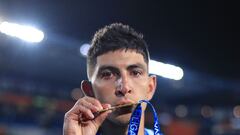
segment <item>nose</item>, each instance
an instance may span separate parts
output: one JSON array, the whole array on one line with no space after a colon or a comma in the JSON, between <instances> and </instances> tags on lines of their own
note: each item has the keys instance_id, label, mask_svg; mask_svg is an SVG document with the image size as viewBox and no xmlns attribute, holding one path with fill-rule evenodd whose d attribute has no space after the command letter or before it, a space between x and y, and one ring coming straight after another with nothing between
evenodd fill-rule
<instances>
[{"instance_id":1,"label":"nose","mask_svg":"<svg viewBox=\"0 0 240 135\"><path fill-rule=\"evenodd\" d=\"M132 89L130 85L129 84L129 80L127 76L123 76L119 77L116 81L116 88L115 95L119 97L126 96L124 95L128 94L132 92Z\"/></svg>"}]
</instances>

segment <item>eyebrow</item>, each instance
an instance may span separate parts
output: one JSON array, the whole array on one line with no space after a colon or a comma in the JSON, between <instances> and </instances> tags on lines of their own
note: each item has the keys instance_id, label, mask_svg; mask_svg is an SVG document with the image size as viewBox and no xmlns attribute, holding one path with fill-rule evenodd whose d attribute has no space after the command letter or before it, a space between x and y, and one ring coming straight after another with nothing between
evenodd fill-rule
<instances>
[{"instance_id":1,"label":"eyebrow","mask_svg":"<svg viewBox=\"0 0 240 135\"><path fill-rule=\"evenodd\" d=\"M104 65L100 67L98 71L98 73L99 73L104 70L108 69L109 70L115 71L119 71L118 68L117 68L113 66L108 65Z\"/></svg>"},{"instance_id":2,"label":"eyebrow","mask_svg":"<svg viewBox=\"0 0 240 135\"><path fill-rule=\"evenodd\" d=\"M112 71L119 72L119 69L116 67L109 65L104 65L100 67L98 71L99 74L101 71L102 71L107 69ZM136 68L140 68L146 71L147 71L146 67L142 64L141 63L138 63L134 64L127 66L127 70L130 70Z\"/></svg>"},{"instance_id":3,"label":"eyebrow","mask_svg":"<svg viewBox=\"0 0 240 135\"><path fill-rule=\"evenodd\" d=\"M136 68L139 68L144 70L147 71L147 70L144 65L143 65L139 63L131 65L130 64L127 68L128 70Z\"/></svg>"}]
</instances>

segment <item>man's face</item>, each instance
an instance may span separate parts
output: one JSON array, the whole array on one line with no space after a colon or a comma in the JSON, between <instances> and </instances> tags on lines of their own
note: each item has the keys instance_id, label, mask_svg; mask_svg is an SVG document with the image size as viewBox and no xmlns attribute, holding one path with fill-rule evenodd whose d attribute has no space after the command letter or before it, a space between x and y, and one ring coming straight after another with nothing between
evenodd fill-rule
<instances>
[{"instance_id":1,"label":"man's face","mask_svg":"<svg viewBox=\"0 0 240 135\"><path fill-rule=\"evenodd\" d=\"M144 59L142 55L133 50L116 50L118 51L110 52L106 53L97 57L97 62L91 78L90 78L95 97L102 103L108 103L112 105L112 106L117 105L129 103L137 103L139 100L146 99L148 100L151 99L155 89L156 83L155 84L156 78L154 77L148 77L148 66ZM131 115L131 111L121 110L119 111L115 111L107 118L111 121L118 124L128 124Z\"/></svg>"}]
</instances>

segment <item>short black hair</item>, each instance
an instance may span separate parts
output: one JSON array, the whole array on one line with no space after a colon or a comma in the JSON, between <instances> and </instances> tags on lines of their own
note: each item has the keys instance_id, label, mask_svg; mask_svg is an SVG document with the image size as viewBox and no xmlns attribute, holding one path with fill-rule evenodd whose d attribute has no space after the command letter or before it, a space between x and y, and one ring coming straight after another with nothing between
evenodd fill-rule
<instances>
[{"instance_id":1,"label":"short black hair","mask_svg":"<svg viewBox=\"0 0 240 135\"><path fill-rule=\"evenodd\" d=\"M108 25L101 29L96 32L92 40L90 49L89 50L87 56L87 64L88 76L91 71L90 70L94 68L96 64L97 58L99 56L108 52L113 51L120 50L124 50L125 48L126 52L128 49L133 50L134 50L138 53L142 54L146 63L148 65L150 57L147 45L141 33L137 33L134 29L127 25L123 25L122 23L114 23L109 25Z\"/></svg>"}]
</instances>

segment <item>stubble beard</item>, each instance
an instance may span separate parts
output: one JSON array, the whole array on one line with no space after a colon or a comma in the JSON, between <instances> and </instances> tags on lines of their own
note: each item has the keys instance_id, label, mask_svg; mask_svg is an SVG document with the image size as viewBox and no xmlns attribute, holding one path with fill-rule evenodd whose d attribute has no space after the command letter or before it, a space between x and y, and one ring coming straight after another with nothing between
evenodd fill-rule
<instances>
[{"instance_id":1,"label":"stubble beard","mask_svg":"<svg viewBox=\"0 0 240 135\"><path fill-rule=\"evenodd\" d=\"M131 112L123 114L120 114L120 115L116 113L113 112L113 113L108 116L107 119L111 122L119 126L128 126L130 118L132 113Z\"/></svg>"}]
</instances>

